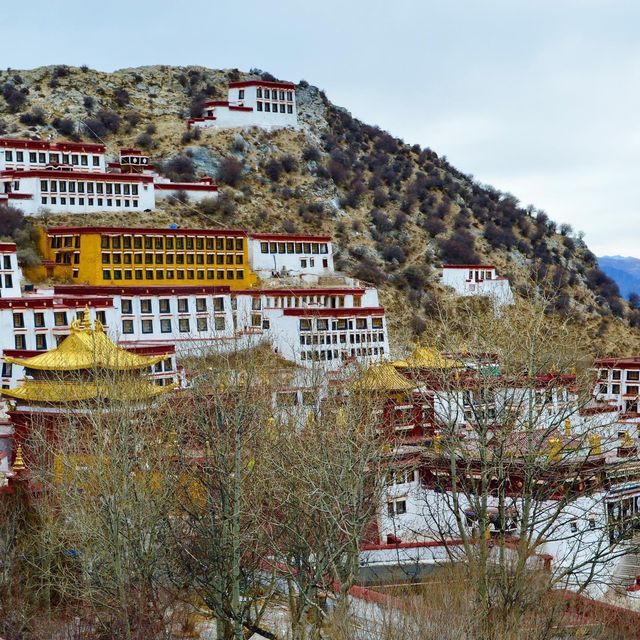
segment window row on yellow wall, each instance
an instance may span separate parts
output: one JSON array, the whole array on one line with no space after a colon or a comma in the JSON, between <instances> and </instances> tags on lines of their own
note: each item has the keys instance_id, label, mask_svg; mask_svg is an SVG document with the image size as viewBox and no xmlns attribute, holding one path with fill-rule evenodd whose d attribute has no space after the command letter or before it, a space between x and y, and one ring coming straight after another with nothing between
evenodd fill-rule
<instances>
[{"instance_id":1,"label":"window row on yellow wall","mask_svg":"<svg viewBox=\"0 0 640 640\"><path fill-rule=\"evenodd\" d=\"M244 254L219 253L197 254L191 253L187 254L141 253L101 253L102 264L214 264L223 265L244 264Z\"/></svg>"},{"instance_id":2,"label":"window row on yellow wall","mask_svg":"<svg viewBox=\"0 0 640 640\"><path fill-rule=\"evenodd\" d=\"M102 274L103 280L107 281L116 280L225 280L242 280L246 277L244 270L234 270L230 269L222 270L206 269L208 270L200 269L196 270L192 269L163 270L159 269L123 269L104 269Z\"/></svg>"},{"instance_id":3,"label":"window row on yellow wall","mask_svg":"<svg viewBox=\"0 0 640 640\"><path fill-rule=\"evenodd\" d=\"M161 236L116 236L102 235L101 240L101 249L107 249L134 248L178 250L187 249L208 250L244 251L244 238L206 237L180 236L173 237L169 236L165 237Z\"/></svg>"}]
</instances>

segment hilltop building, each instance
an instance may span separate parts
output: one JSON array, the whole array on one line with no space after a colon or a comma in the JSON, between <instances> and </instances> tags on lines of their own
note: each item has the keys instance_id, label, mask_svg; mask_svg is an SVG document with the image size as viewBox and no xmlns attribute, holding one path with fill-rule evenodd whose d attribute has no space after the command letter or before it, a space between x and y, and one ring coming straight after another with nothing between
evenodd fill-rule
<instances>
[{"instance_id":1,"label":"hilltop building","mask_svg":"<svg viewBox=\"0 0 640 640\"><path fill-rule=\"evenodd\" d=\"M453 288L459 296L477 296L488 297L498 306L509 304L513 304L513 296L508 278L498 277L495 265L445 264L442 270L442 283Z\"/></svg>"},{"instance_id":2,"label":"hilltop building","mask_svg":"<svg viewBox=\"0 0 640 640\"><path fill-rule=\"evenodd\" d=\"M196 201L217 196L218 188L209 177L194 183L173 183L155 171L147 156L137 149L122 149L118 162L107 162L105 147L100 144L38 141L20 139L0 138L0 202L17 206L27 215L37 215L44 210L54 213L89 213L111 211L151 211L155 209L157 200L181 193Z\"/></svg>"},{"instance_id":3,"label":"hilltop building","mask_svg":"<svg viewBox=\"0 0 640 640\"><path fill-rule=\"evenodd\" d=\"M224 128L255 127L270 129L288 127L296 129L298 125L295 84L288 82L278 82L262 80L247 80L229 83L227 100L212 100L205 102L201 116L188 119L188 126Z\"/></svg>"}]
</instances>

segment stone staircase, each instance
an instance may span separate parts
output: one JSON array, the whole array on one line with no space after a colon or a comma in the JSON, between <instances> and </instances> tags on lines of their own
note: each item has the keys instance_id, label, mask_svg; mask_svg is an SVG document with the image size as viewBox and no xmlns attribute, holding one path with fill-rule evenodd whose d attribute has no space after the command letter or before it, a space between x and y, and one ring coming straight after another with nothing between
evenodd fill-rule
<instances>
[{"instance_id":1,"label":"stone staircase","mask_svg":"<svg viewBox=\"0 0 640 640\"><path fill-rule=\"evenodd\" d=\"M640 535L636 534L632 540L628 543L629 552L623 555L617 559L615 567L611 575L610 584L610 589L616 593L620 594L624 594L626 588L635 584L636 576L640 576Z\"/></svg>"}]
</instances>

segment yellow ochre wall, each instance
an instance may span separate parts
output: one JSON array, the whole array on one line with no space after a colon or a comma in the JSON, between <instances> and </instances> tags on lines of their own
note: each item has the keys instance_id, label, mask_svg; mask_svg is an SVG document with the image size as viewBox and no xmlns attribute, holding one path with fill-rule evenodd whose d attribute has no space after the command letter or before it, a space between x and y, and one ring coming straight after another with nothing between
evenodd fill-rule
<instances>
[{"instance_id":1,"label":"yellow ochre wall","mask_svg":"<svg viewBox=\"0 0 640 640\"><path fill-rule=\"evenodd\" d=\"M228 286L233 289L242 289L254 286L258 277L249 269L248 237L235 234L225 235L223 231L215 235L187 235L177 230L162 232L156 230L132 229L125 232L109 230L82 233L72 229L53 233L41 228L39 232L39 246L43 259L43 265L24 269L25 276L34 283L49 277L68 282L92 285L143 286L190 285L213 286Z\"/></svg>"}]
</instances>

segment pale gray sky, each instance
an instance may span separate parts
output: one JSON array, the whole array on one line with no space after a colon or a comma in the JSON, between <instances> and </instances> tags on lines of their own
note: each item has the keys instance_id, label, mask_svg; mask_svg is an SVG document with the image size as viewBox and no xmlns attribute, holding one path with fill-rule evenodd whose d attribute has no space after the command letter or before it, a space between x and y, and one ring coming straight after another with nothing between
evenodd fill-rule
<instances>
[{"instance_id":1,"label":"pale gray sky","mask_svg":"<svg viewBox=\"0 0 640 640\"><path fill-rule=\"evenodd\" d=\"M88 65L101 71L146 64L199 65L214 67L260 68L295 82L303 78L327 91L329 98L369 124L376 124L409 142L431 147L463 171L546 210L551 217L585 232L588 244L598 255L618 253L640 257L636 220L640 201L640 37L640 2L632 0L378 0L325 0L321 3L290 0L195 0L179 2L163 0L110 0L98 3L91 0L31 0L27 3L6 3L1 16L3 67L26 68L48 64Z\"/></svg>"}]
</instances>

